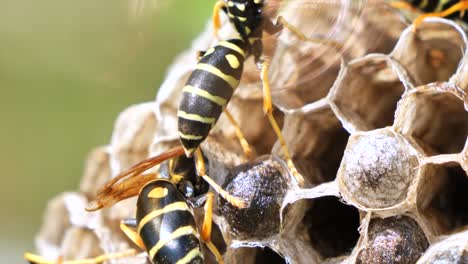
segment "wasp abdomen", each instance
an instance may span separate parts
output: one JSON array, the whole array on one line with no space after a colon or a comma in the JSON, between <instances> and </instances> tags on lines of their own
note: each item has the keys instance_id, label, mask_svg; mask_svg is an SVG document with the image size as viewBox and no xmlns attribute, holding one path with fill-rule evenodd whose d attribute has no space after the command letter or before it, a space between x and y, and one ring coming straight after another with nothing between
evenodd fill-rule
<instances>
[{"instance_id":1,"label":"wasp abdomen","mask_svg":"<svg viewBox=\"0 0 468 264\"><path fill-rule=\"evenodd\" d=\"M198 63L188 80L183 90L183 94L178 113L179 136L187 154L191 154L207 136L212 127L216 122L239 84L247 51L244 41L240 39L231 39L222 42L207 51Z\"/></svg>"},{"instance_id":2,"label":"wasp abdomen","mask_svg":"<svg viewBox=\"0 0 468 264\"><path fill-rule=\"evenodd\" d=\"M183 195L179 192L174 184L165 180L158 179L147 184L142 190L138 199L137 206L137 220L138 226L137 231L144 243L150 258L154 263L203 263L203 255L201 250L199 236L193 215Z\"/></svg>"}]
</instances>

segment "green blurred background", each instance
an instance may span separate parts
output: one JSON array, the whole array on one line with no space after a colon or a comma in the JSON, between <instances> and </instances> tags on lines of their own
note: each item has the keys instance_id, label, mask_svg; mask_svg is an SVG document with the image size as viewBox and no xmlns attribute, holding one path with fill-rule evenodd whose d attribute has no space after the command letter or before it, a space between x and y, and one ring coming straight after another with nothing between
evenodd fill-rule
<instances>
[{"instance_id":1,"label":"green blurred background","mask_svg":"<svg viewBox=\"0 0 468 264\"><path fill-rule=\"evenodd\" d=\"M178 53L190 46L191 41L204 27L210 15L215 0L102 0L98 1L46 0L0 0L0 135L1 187L0 263L24 263L21 256L25 250L32 250L34 236L42 223L42 214L48 200L64 191L77 189L85 158L88 152L95 147L109 143L114 121L120 111L132 104L153 100L167 68ZM137 5L141 5L140 12L133 11Z\"/></svg>"}]
</instances>

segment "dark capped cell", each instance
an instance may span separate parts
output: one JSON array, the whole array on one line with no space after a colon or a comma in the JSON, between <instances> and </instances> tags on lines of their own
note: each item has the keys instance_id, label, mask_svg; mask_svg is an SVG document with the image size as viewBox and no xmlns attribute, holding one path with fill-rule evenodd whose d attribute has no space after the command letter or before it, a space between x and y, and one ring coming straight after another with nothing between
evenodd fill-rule
<instances>
[{"instance_id":1,"label":"dark capped cell","mask_svg":"<svg viewBox=\"0 0 468 264\"><path fill-rule=\"evenodd\" d=\"M231 205L222 198L220 198L220 207L221 215L225 217L229 225L230 230L236 239L263 239L273 235L279 232L280 224L280 208L288 186L288 179L289 175L286 164L278 158L266 156L261 158L254 162L241 165L232 170L224 187L229 193L244 200L248 205L244 208L240 209Z\"/></svg>"},{"instance_id":2,"label":"dark capped cell","mask_svg":"<svg viewBox=\"0 0 468 264\"><path fill-rule=\"evenodd\" d=\"M371 220L367 235L368 241L361 250L358 255L357 264L365 263L386 264L406 264L415 263L427 249L429 245L426 237L423 231L415 220L407 216L396 216L383 219L378 218Z\"/></svg>"}]
</instances>

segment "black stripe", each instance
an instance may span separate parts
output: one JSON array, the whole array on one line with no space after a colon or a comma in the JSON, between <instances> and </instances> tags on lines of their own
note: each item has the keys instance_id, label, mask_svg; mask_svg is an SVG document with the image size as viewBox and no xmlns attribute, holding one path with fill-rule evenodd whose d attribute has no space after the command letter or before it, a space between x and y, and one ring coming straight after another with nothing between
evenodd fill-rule
<instances>
[{"instance_id":1,"label":"black stripe","mask_svg":"<svg viewBox=\"0 0 468 264\"><path fill-rule=\"evenodd\" d=\"M188 120L184 118L179 117L178 120L178 130L182 133L187 135L206 136L207 136L212 126L211 124L202 123L197 121Z\"/></svg>"},{"instance_id":2,"label":"black stripe","mask_svg":"<svg viewBox=\"0 0 468 264\"><path fill-rule=\"evenodd\" d=\"M194 151L206 138L206 136L201 139L193 140L189 140L181 138L180 137L180 141L183 146L186 150L192 150Z\"/></svg>"},{"instance_id":3,"label":"black stripe","mask_svg":"<svg viewBox=\"0 0 468 264\"><path fill-rule=\"evenodd\" d=\"M180 193L175 185L170 182L161 180L154 180L143 187L139 195L137 203L137 213L136 217L139 222L145 215L146 215L154 210L162 208L166 206L175 202L184 201L185 203L185 198ZM168 189L168 194L164 198L158 199L154 199L148 198L148 193L158 187L160 187Z\"/></svg>"},{"instance_id":4,"label":"black stripe","mask_svg":"<svg viewBox=\"0 0 468 264\"><path fill-rule=\"evenodd\" d=\"M223 107L212 101L201 96L191 93L184 92L180 103L179 110L183 111L190 114L194 114L198 115L202 117L210 118L214 118L217 120L223 111Z\"/></svg>"},{"instance_id":5,"label":"black stripe","mask_svg":"<svg viewBox=\"0 0 468 264\"><path fill-rule=\"evenodd\" d=\"M175 263L179 260L186 256L191 250L198 247L201 253L200 244L198 238L192 235L186 235L173 240L161 248L153 258L153 263L171 263L171 264ZM203 264L203 259L199 257L192 260L194 261L188 263L196 263Z\"/></svg>"},{"instance_id":6,"label":"black stripe","mask_svg":"<svg viewBox=\"0 0 468 264\"><path fill-rule=\"evenodd\" d=\"M428 2L426 6L421 9L425 12L433 12L436 8L438 4L439 0L428 0Z\"/></svg>"},{"instance_id":7,"label":"black stripe","mask_svg":"<svg viewBox=\"0 0 468 264\"><path fill-rule=\"evenodd\" d=\"M407 0L407 2L408 2L413 6L419 8L420 8L420 3L421 5L422 0Z\"/></svg>"},{"instance_id":8,"label":"black stripe","mask_svg":"<svg viewBox=\"0 0 468 264\"><path fill-rule=\"evenodd\" d=\"M231 88L230 84L225 81L221 78L211 73L205 71L199 70L194 70L188 80L186 85L190 85L195 87L200 88L210 93L210 94L218 96L228 100L230 99L233 93L233 89Z\"/></svg>"},{"instance_id":9,"label":"black stripe","mask_svg":"<svg viewBox=\"0 0 468 264\"><path fill-rule=\"evenodd\" d=\"M196 230L195 222L192 214L188 211L172 211L157 217L148 222L141 230L140 235L147 249L149 250L156 245L156 244L160 239L160 233L168 234L172 233L177 229L186 226L192 226Z\"/></svg>"}]
</instances>

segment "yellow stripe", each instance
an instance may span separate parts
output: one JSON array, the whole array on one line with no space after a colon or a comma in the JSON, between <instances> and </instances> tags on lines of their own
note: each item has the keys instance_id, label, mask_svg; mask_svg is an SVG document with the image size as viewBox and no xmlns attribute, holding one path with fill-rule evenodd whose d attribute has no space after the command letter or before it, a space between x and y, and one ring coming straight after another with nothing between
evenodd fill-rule
<instances>
[{"instance_id":1,"label":"yellow stripe","mask_svg":"<svg viewBox=\"0 0 468 264\"><path fill-rule=\"evenodd\" d=\"M155 210L148 214L139 222L137 230L137 233L140 234L141 230L148 222L157 217L166 213L174 211L188 211L188 207L186 202L175 202L173 203L168 205L163 208L156 210Z\"/></svg>"},{"instance_id":2,"label":"yellow stripe","mask_svg":"<svg viewBox=\"0 0 468 264\"><path fill-rule=\"evenodd\" d=\"M424 0L419 4L419 8L421 9L424 9L428 4L428 0Z\"/></svg>"},{"instance_id":3,"label":"yellow stripe","mask_svg":"<svg viewBox=\"0 0 468 264\"><path fill-rule=\"evenodd\" d=\"M188 254L181 259L176 262L176 264L184 264L188 263L193 259L199 256L202 258L203 258L203 256L198 247L193 249L188 253Z\"/></svg>"},{"instance_id":4,"label":"yellow stripe","mask_svg":"<svg viewBox=\"0 0 468 264\"><path fill-rule=\"evenodd\" d=\"M202 117L202 116L195 114L190 114L179 110L178 112L178 116L188 120L201 122L204 123L210 124L215 123L215 118Z\"/></svg>"},{"instance_id":5,"label":"yellow stripe","mask_svg":"<svg viewBox=\"0 0 468 264\"><path fill-rule=\"evenodd\" d=\"M196 135L184 134L183 133L179 131L179 137L184 139L191 140L198 140L203 139L203 136Z\"/></svg>"},{"instance_id":6,"label":"yellow stripe","mask_svg":"<svg viewBox=\"0 0 468 264\"><path fill-rule=\"evenodd\" d=\"M443 11L443 6L451 0L439 0L439 1L434 11L435 12L439 12Z\"/></svg>"},{"instance_id":7,"label":"yellow stripe","mask_svg":"<svg viewBox=\"0 0 468 264\"><path fill-rule=\"evenodd\" d=\"M226 41L223 41L218 44L218 45L228 48L235 51L239 53L245 58L245 51L241 49L241 48L234 44Z\"/></svg>"},{"instance_id":8,"label":"yellow stripe","mask_svg":"<svg viewBox=\"0 0 468 264\"><path fill-rule=\"evenodd\" d=\"M235 4L238 10L243 11L245 11L246 6L245 5L245 4L244 4L239 3Z\"/></svg>"},{"instance_id":9,"label":"yellow stripe","mask_svg":"<svg viewBox=\"0 0 468 264\"><path fill-rule=\"evenodd\" d=\"M227 102L226 99L223 98L212 94L203 89L199 88L189 85L188 85L183 88L183 92L192 93L207 99L223 107L225 106Z\"/></svg>"},{"instance_id":10,"label":"yellow stripe","mask_svg":"<svg viewBox=\"0 0 468 264\"><path fill-rule=\"evenodd\" d=\"M245 17L237 16L237 19L242 22L244 22L248 19Z\"/></svg>"},{"instance_id":11,"label":"yellow stripe","mask_svg":"<svg viewBox=\"0 0 468 264\"><path fill-rule=\"evenodd\" d=\"M149 252L151 259L155 258L154 257L161 248L168 243L173 240L179 237L192 234L193 235L197 236L197 233L195 229L191 226L185 226L179 228L172 233L168 236L166 236L162 239L159 240L156 244Z\"/></svg>"},{"instance_id":12,"label":"yellow stripe","mask_svg":"<svg viewBox=\"0 0 468 264\"><path fill-rule=\"evenodd\" d=\"M239 80L238 80L233 77L229 75L224 74L222 71L217 68L212 66L212 65L202 63L198 63L196 67L196 69L206 71L215 75L219 77L228 83L231 87L233 89L237 88L238 84L239 84Z\"/></svg>"}]
</instances>

